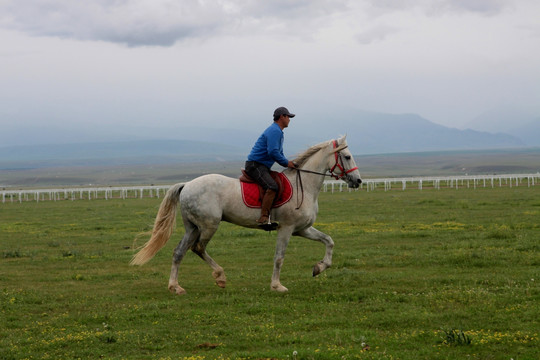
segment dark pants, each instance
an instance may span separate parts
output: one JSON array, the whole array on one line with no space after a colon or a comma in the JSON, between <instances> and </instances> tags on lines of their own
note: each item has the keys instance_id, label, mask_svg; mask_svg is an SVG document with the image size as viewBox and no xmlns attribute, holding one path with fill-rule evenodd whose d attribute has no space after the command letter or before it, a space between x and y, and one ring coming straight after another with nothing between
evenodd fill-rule
<instances>
[{"instance_id":1,"label":"dark pants","mask_svg":"<svg viewBox=\"0 0 540 360\"><path fill-rule=\"evenodd\" d=\"M264 190L270 189L276 192L278 191L278 186L270 174L270 169L264 165L254 161L246 161L245 166L245 170L248 175L256 182L263 187Z\"/></svg>"}]
</instances>

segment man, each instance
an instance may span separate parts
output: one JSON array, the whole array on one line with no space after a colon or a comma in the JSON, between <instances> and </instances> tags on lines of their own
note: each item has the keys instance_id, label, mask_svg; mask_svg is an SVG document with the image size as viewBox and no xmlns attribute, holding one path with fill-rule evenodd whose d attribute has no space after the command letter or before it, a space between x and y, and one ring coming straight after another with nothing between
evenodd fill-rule
<instances>
[{"instance_id":1,"label":"man","mask_svg":"<svg viewBox=\"0 0 540 360\"><path fill-rule=\"evenodd\" d=\"M284 167L295 168L295 164L284 156L283 151L283 142L284 140L283 129L289 126L290 119L296 115L290 113L286 107L279 107L273 112L274 123L267 128L258 139L252 149L245 164L245 170L248 175L260 185L262 186L265 191L262 201L261 216L257 221L261 227L267 228L270 221L270 211L278 190L278 186L271 176L269 171L275 162Z\"/></svg>"}]
</instances>

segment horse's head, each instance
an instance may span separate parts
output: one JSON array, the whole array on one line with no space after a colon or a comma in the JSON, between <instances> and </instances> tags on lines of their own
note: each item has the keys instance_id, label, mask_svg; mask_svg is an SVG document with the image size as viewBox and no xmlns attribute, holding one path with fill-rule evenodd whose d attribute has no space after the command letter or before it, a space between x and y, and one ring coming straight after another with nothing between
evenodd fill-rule
<instances>
[{"instance_id":1,"label":"horse's head","mask_svg":"<svg viewBox=\"0 0 540 360\"><path fill-rule=\"evenodd\" d=\"M332 141L332 145L331 156L328 157L328 161L330 172L335 178L344 180L350 188L358 188L362 182L360 174L353 157L348 147L346 140L346 136L344 136L339 139Z\"/></svg>"}]
</instances>

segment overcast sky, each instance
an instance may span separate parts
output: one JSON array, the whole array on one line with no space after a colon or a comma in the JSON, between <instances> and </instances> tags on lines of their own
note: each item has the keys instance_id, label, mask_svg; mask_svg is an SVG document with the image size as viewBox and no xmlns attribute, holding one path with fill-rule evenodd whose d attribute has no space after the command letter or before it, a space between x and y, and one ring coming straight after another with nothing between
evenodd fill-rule
<instances>
[{"instance_id":1,"label":"overcast sky","mask_svg":"<svg viewBox=\"0 0 540 360\"><path fill-rule=\"evenodd\" d=\"M540 1L536 0L260 0L97 0L79 1L57 0L0 0L0 125L17 123L26 126L59 122L165 126L215 119L218 124L251 118L271 119L273 108L284 105L299 115L313 109L329 115L342 107L392 113L416 113L434 122L453 127L460 127L483 112L501 107L510 107L540 117Z\"/></svg>"}]
</instances>

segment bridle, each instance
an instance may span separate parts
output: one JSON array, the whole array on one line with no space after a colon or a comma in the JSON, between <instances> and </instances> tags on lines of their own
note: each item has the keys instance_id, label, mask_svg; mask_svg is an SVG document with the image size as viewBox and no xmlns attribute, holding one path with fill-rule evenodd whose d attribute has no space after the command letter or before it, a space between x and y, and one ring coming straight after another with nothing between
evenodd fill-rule
<instances>
[{"instance_id":1,"label":"bridle","mask_svg":"<svg viewBox=\"0 0 540 360\"><path fill-rule=\"evenodd\" d=\"M345 170L341 153L340 151L348 147L349 146L345 146L339 150L334 152L335 158L335 163L333 167L329 170L330 174L303 169L297 168L294 169L298 171L298 173L303 172L332 177L337 180L344 178L348 174L358 169L357 166L348 170ZM338 146L337 140L333 140L333 147L335 150ZM334 172L337 167L341 172L341 174L335 174Z\"/></svg>"},{"instance_id":2,"label":"bridle","mask_svg":"<svg viewBox=\"0 0 540 360\"><path fill-rule=\"evenodd\" d=\"M335 158L335 164L330 170L330 176L334 177L337 181L338 180L344 177L348 174L358 169L358 167L354 167L346 171L343 165L343 160L340 151L336 151L334 152ZM341 175L336 175L333 171L337 168L336 167L341 171ZM338 147L337 140L333 140L333 146L335 150ZM344 149L348 147L349 146L346 146L341 149Z\"/></svg>"},{"instance_id":3,"label":"bridle","mask_svg":"<svg viewBox=\"0 0 540 360\"><path fill-rule=\"evenodd\" d=\"M296 209L297 210L301 207L304 197L303 185L301 177L301 172L304 172L323 176L327 176L332 177L337 180L341 179L345 177L350 173L358 169L357 166L348 170L345 169L342 158L341 151L349 146L348 145L334 152L335 158L335 163L333 167L329 170L330 174L303 169L297 168L294 169L297 170L297 179L296 183L297 191L296 190L297 198L297 205L298 203L298 193L299 195L298 187L300 186L301 193L302 195L302 199ZM337 140L333 140L333 148L336 149L338 148L338 144ZM341 172L339 175L334 172L337 167Z\"/></svg>"}]
</instances>

